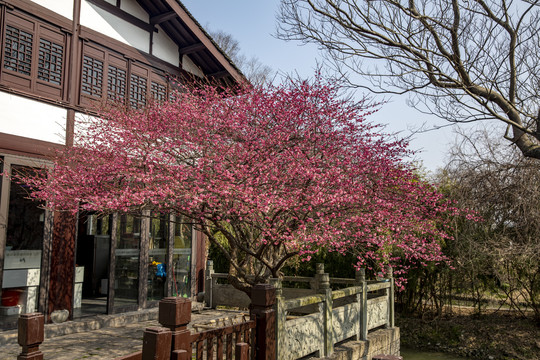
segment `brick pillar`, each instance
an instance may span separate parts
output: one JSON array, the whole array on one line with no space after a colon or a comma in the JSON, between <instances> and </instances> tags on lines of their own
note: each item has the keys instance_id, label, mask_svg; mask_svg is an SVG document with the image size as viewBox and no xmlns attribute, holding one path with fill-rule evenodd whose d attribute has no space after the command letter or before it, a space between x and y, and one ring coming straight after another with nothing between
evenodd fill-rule
<instances>
[{"instance_id":1,"label":"brick pillar","mask_svg":"<svg viewBox=\"0 0 540 360\"><path fill-rule=\"evenodd\" d=\"M190 332L187 327L191 320L191 301L192 300L178 297L168 297L159 302L158 322L164 327L170 330L172 334L171 351L173 354L173 359L176 350L183 350L191 356L191 337ZM177 352L178 356L178 359L182 359L181 352Z\"/></svg>"},{"instance_id":2,"label":"brick pillar","mask_svg":"<svg viewBox=\"0 0 540 360\"><path fill-rule=\"evenodd\" d=\"M256 317L256 360L276 360L276 315L274 305L276 300L275 289L272 285L266 284L257 284L252 288L251 297L251 308L250 313Z\"/></svg>"},{"instance_id":3,"label":"brick pillar","mask_svg":"<svg viewBox=\"0 0 540 360\"><path fill-rule=\"evenodd\" d=\"M18 355L17 360L44 360L43 354L39 349L39 345L44 341L44 316L40 313L31 313L29 314L21 314L18 321L18 344L22 347L22 351L20 355Z\"/></svg>"}]
</instances>

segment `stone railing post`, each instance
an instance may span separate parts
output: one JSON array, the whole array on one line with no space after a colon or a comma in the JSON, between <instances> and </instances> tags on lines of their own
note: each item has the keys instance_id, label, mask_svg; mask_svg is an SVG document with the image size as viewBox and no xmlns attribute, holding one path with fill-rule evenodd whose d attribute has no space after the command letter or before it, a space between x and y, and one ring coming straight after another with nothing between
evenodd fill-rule
<instances>
[{"instance_id":1,"label":"stone railing post","mask_svg":"<svg viewBox=\"0 0 540 360\"><path fill-rule=\"evenodd\" d=\"M388 266L387 269L386 277L390 283L389 282L389 287L387 288L388 306L388 315L386 327L389 328L393 328L394 326L394 287L393 270L391 266Z\"/></svg>"},{"instance_id":2,"label":"stone railing post","mask_svg":"<svg viewBox=\"0 0 540 360\"><path fill-rule=\"evenodd\" d=\"M323 340L324 342L322 351L320 355L323 356L330 356L333 352L333 309L332 290L330 287L330 279L329 274L324 272L324 264L316 264L317 268L316 272L318 292L325 295L325 301L323 305L323 322L324 326L323 333Z\"/></svg>"},{"instance_id":3,"label":"stone railing post","mask_svg":"<svg viewBox=\"0 0 540 360\"><path fill-rule=\"evenodd\" d=\"M19 360L43 360L44 356L42 352L39 349L40 344L44 341L44 316L40 313L31 313L29 314L21 314L18 320L18 344L22 347L22 351L17 358Z\"/></svg>"},{"instance_id":4,"label":"stone railing post","mask_svg":"<svg viewBox=\"0 0 540 360\"><path fill-rule=\"evenodd\" d=\"M142 360L170 360L171 356L171 330L163 327L150 327L145 329L143 337Z\"/></svg>"},{"instance_id":5,"label":"stone railing post","mask_svg":"<svg viewBox=\"0 0 540 360\"><path fill-rule=\"evenodd\" d=\"M275 289L276 298L277 297L281 297L283 296L282 283L282 279L278 278L270 278L269 280L269 284L273 286Z\"/></svg>"},{"instance_id":6,"label":"stone railing post","mask_svg":"<svg viewBox=\"0 0 540 360\"><path fill-rule=\"evenodd\" d=\"M205 274L205 292L204 301L207 307L209 307L214 308L213 301L213 288L214 290L212 275L214 272L214 265L212 260L208 260L206 269Z\"/></svg>"},{"instance_id":7,"label":"stone railing post","mask_svg":"<svg viewBox=\"0 0 540 360\"><path fill-rule=\"evenodd\" d=\"M250 313L255 316L256 322L256 355L255 359L260 360L277 360L276 353L276 312L274 308L276 300L275 288L269 284L258 284L252 287L251 296L251 306Z\"/></svg>"},{"instance_id":8,"label":"stone railing post","mask_svg":"<svg viewBox=\"0 0 540 360\"><path fill-rule=\"evenodd\" d=\"M358 339L363 341L367 340L367 335L368 331L367 326L367 285L365 272L365 268L361 268L355 273L355 278L357 286L361 286L362 290L360 294L357 295L357 299L359 306L359 314L358 335Z\"/></svg>"},{"instance_id":9,"label":"stone railing post","mask_svg":"<svg viewBox=\"0 0 540 360\"><path fill-rule=\"evenodd\" d=\"M169 354L173 353L173 359L183 360L180 350L184 350L191 358L191 335L187 327L191 320L191 300L189 299L178 297L169 297L160 301L159 304L158 320L161 325L171 331L171 342Z\"/></svg>"}]
</instances>

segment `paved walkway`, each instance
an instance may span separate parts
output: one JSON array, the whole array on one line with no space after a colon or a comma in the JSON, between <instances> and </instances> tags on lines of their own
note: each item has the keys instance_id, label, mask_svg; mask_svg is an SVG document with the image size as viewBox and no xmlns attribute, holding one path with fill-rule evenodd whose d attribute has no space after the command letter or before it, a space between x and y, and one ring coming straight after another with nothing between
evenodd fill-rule
<instances>
[{"instance_id":1,"label":"paved walkway","mask_svg":"<svg viewBox=\"0 0 540 360\"><path fill-rule=\"evenodd\" d=\"M146 327L160 326L157 320L157 311L151 311L150 316L146 316L154 319L146 319L115 327L110 327L58 336L54 336L59 332L53 328L58 325L50 324L45 326L46 337L49 336L40 347L45 360L67 360L90 359L110 359L135 352L142 349L142 342L143 332ZM0 360L11 360L16 359L21 350L16 338L16 332L0 332L0 336L4 336L4 344L0 344ZM212 320L236 316L236 312L216 310L205 310L192 313L191 325L211 322ZM75 321L62 324L70 333L70 328L77 327L77 323L82 321ZM116 317L121 319L121 315Z\"/></svg>"}]
</instances>

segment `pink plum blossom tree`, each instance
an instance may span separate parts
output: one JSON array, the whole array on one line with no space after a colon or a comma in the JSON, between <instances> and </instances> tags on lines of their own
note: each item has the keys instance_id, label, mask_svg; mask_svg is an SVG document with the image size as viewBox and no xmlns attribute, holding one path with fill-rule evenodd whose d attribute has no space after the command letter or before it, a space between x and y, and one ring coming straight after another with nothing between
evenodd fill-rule
<instances>
[{"instance_id":1,"label":"pink plum blossom tree","mask_svg":"<svg viewBox=\"0 0 540 360\"><path fill-rule=\"evenodd\" d=\"M357 267L366 263L389 264L397 268L398 275L405 270L399 263L400 258L408 264L445 261L438 242L448 238L443 219L457 210L450 206L434 188L418 179L412 168L404 159L408 154L405 142L395 140L387 141L377 128L364 119L375 110L364 101L352 102L339 97L338 89L319 80L272 87L241 86L233 91L204 86L178 92L172 101L152 104L141 110L111 107L101 113L99 119L93 118L80 122L74 145L58 151L47 176L21 178L34 189L31 195L56 210L88 210L104 212L137 212L149 210L180 214L219 247L231 263L229 279L234 286L249 293L252 285L280 275L280 268L292 257L301 256L305 258L322 249L343 253L354 252L358 257Z\"/></svg>"}]
</instances>

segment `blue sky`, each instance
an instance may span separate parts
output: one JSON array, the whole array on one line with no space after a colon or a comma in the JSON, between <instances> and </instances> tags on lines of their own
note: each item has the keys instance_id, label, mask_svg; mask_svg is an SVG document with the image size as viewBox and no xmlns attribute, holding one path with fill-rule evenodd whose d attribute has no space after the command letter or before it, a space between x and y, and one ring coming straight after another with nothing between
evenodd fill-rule
<instances>
[{"instance_id":1,"label":"blue sky","mask_svg":"<svg viewBox=\"0 0 540 360\"><path fill-rule=\"evenodd\" d=\"M279 0L181 0L203 27L213 30L222 30L233 35L240 43L242 53L249 57L256 56L262 62L277 71L284 74L297 73L303 77L312 77L318 60L322 59L315 45L302 45L298 42L285 42L274 37ZM446 123L434 117L425 115L407 106L404 97L394 97L389 99L390 103L384 105L379 112L371 116L371 121L387 125L387 132L400 132L401 136L410 136L410 129L418 129L423 123L427 123L429 127L435 124L443 125ZM417 151L416 158L422 160L426 168L432 171L444 165L445 154L454 137L452 131L448 128L425 133L415 134L410 147Z\"/></svg>"}]
</instances>

